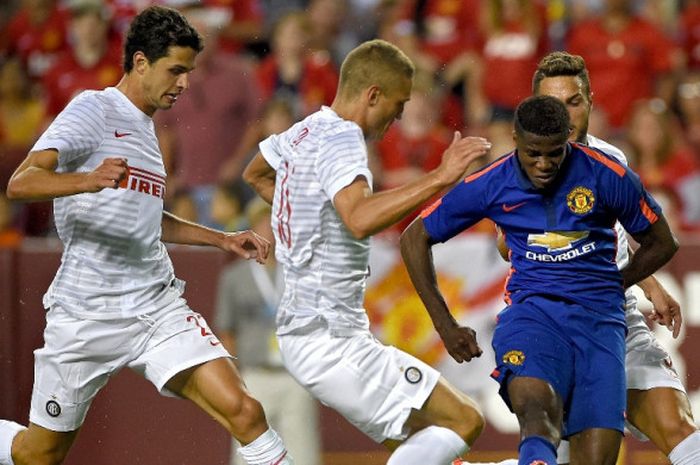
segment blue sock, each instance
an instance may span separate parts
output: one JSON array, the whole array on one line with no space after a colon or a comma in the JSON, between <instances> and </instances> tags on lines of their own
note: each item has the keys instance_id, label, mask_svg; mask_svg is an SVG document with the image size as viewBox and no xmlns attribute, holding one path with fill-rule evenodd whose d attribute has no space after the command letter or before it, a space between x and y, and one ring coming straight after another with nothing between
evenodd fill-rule
<instances>
[{"instance_id":1,"label":"blue sock","mask_svg":"<svg viewBox=\"0 0 700 465\"><path fill-rule=\"evenodd\" d=\"M556 450L555 446L543 437L539 436L530 436L525 438L520 442L519 449L519 465L556 465Z\"/></svg>"}]
</instances>

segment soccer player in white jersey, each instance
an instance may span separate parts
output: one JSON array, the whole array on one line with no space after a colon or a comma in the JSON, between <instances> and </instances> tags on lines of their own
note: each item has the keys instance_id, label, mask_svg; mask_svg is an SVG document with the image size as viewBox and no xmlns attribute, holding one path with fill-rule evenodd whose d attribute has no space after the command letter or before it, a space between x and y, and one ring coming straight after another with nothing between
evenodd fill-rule
<instances>
[{"instance_id":1,"label":"soccer player in white jersey","mask_svg":"<svg viewBox=\"0 0 700 465\"><path fill-rule=\"evenodd\" d=\"M414 66L399 49L385 41L375 40L358 45L343 61L337 95L331 107L324 107L283 133L264 140L256 157L248 165L243 176L265 200L273 204L272 224L277 246L275 254L285 273L285 288L277 316L279 346L286 369L321 402L337 410L367 435L393 450L388 465L447 465L474 443L483 426L483 417L472 400L448 384L434 369L412 356L377 341L369 331L369 321L363 306L365 283L368 273L369 236L397 222L432 196L461 179L472 160L486 154L491 145L483 138L454 136L438 168L406 186L378 193L372 193L372 175L368 168L365 138L381 138L393 121L399 118L411 91ZM473 330L455 324L450 329L459 345L460 357L466 361L481 354Z\"/></svg>"},{"instance_id":2,"label":"soccer player in white jersey","mask_svg":"<svg viewBox=\"0 0 700 465\"><path fill-rule=\"evenodd\" d=\"M626 294L626 319L628 330L626 341L627 418L628 426L637 436L639 431L650 440L675 465L700 465L700 434L695 424L685 389L672 366L670 357L660 345L648 327L632 292L628 290ZM567 106L573 127L571 139L601 150L621 163L628 164L625 155L619 148L588 134L588 124L592 103L592 95L590 82L584 58L564 52L552 52L541 60L533 77L533 91L535 95L548 95L559 99ZM654 318L671 329L674 337L678 336L682 321L680 306L652 275L638 284L654 307ZM617 262L619 267L624 267L629 259L629 250L625 232L619 223L615 226L618 234L618 249ZM569 443L563 440L558 452L558 464L569 464ZM512 463L506 460L498 465L504 465ZM465 465L469 462L458 462Z\"/></svg>"},{"instance_id":3,"label":"soccer player in white jersey","mask_svg":"<svg viewBox=\"0 0 700 465\"><path fill-rule=\"evenodd\" d=\"M7 189L9 198L28 201L53 198L57 231L64 245L61 265L43 301L48 311L43 347L35 352L35 377L28 428L12 422L0 421L0 465L53 465L62 463L82 424L92 399L114 373L127 366L151 381L161 393L187 398L221 423L234 437L246 445L240 451L250 465L292 464L280 437L268 426L261 405L248 394L230 357L199 314L192 311L182 297L184 283L177 279L163 242L213 246L263 263L270 243L250 231L223 233L185 221L163 211L165 172L151 117L158 109L169 110L187 86L197 53L203 48L201 38L180 13L166 7L148 7L132 21L124 46L124 75L116 87L81 93L59 114L12 176Z\"/></svg>"}]
</instances>

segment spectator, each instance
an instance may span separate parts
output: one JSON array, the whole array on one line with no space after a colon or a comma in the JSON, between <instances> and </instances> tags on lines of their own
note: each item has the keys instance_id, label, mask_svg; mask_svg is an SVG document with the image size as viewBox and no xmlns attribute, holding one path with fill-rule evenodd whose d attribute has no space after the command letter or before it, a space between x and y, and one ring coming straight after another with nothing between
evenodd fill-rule
<instances>
[{"instance_id":1,"label":"spectator","mask_svg":"<svg viewBox=\"0 0 700 465\"><path fill-rule=\"evenodd\" d=\"M45 106L41 99L34 96L24 68L20 60L15 57L0 62L0 152L4 153L8 150L24 152L17 162L24 158L27 150L34 142L41 131L45 115Z\"/></svg>"},{"instance_id":2,"label":"spectator","mask_svg":"<svg viewBox=\"0 0 700 465\"><path fill-rule=\"evenodd\" d=\"M110 26L110 15L103 0L71 0L69 4L70 19L68 23L68 33L70 40L70 47L58 57L57 61L44 77L43 82L48 102L48 116L55 117L77 93L87 89L101 89L115 85L121 76L121 39Z\"/></svg>"},{"instance_id":3,"label":"spectator","mask_svg":"<svg viewBox=\"0 0 700 465\"><path fill-rule=\"evenodd\" d=\"M168 189L172 191L183 189L188 190L197 204L198 222L210 226L214 225L210 212L211 200L220 176L221 166L237 149L249 126L254 125L260 109L257 88L254 79L254 73L247 60L226 53L217 46L217 31L209 21L209 8L198 6L196 2L189 1L189 5L182 5L183 11L197 29L204 35L209 45L199 54L197 70L189 79L189 89L171 111L159 113L155 118L166 169L171 174Z\"/></svg>"},{"instance_id":4,"label":"spectator","mask_svg":"<svg viewBox=\"0 0 700 465\"><path fill-rule=\"evenodd\" d=\"M338 74L327 51L309 51L311 36L311 25L305 12L292 12L282 17L273 29L271 37L271 53L260 64L257 74L263 99L268 100L274 96L288 98L292 103L297 117L305 116L319 109L320 105L330 105L333 100L338 80Z\"/></svg>"},{"instance_id":5,"label":"spectator","mask_svg":"<svg viewBox=\"0 0 700 465\"><path fill-rule=\"evenodd\" d=\"M627 120L634 103L637 99L660 96L669 104L673 92L674 74L682 64L682 56L664 32L644 19L634 14L629 0L606 0L604 10L601 15L573 25L568 42L568 51L585 57L592 81L596 82L595 103L607 113L610 123L615 128L621 128Z\"/></svg>"},{"instance_id":6,"label":"spectator","mask_svg":"<svg viewBox=\"0 0 700 465\"><path fill-rule=\"evenodd\" d=\"M232 54L239 54L244 52L246 46L261 41L263 37L263 13L259 0L200 0L204 6L218 10L218 16L224 16L228 19L219 31L218 41L222 50ZM185 2L193 3L189 0L170 0Z\"/></svg>"},{"instance_id":7,"label":"spectator","mask_svg":"<svg viewBox=\"0 0 700 465\"><path fill-rule=\"evenodd\" d=\"M692 150L685 144L674 119L664 103L659 99L638 101L630 117L627 134L627 138L630 149L629 153L632 165L648 189L670 188L680 200L682 224L686 227L700 224L700 166Z\"/></svg>"},{"instance_id":8,"label":"spectator","mask_svg":"<svg viewBox=\"0 0 700 465\"><path fill-rule=\"evenodd\" d=\"M692 70L697 70L700 66L700 0L687 0L680 14L679 23L679 30L681 42L686 55L688 68Z\"/></svg>"},{"instance_id":9,"label":"spectator","mask_svg":"<svg viewBox=\"0 0 700 465\"><path fill-rule=\"evenodd\" d=\"M689 71L682 76L677 89L676 101L686 138L694 149L696 154L700 153L700 69L692 71Z\"/></svg>"},{"instance_id":10,"label":"spectator","mask_svg":"<svg viewBox=\"0 0 700 465\"><path fill-rule=\"evenodd\" d=\"M11 204L5 195L3 190L0 194L0 249L15 248L20 245L23 237L21 232L14 224L13 210Z\"/></svg>"},{"instance_id":11,"label":"spectator","mask_svg":"<svg viewBox=\"0 0 700 465\"><path fill-rule=\"evenodd\" d=\"M352 22L347 20L352 17L351 7L347 0L310 0L306 9L311 27L310 32L310 49L329 52L334 66L338 67L348 53L359 43L359 39L351 28Z\"/></svg>"},{"instance_id":12,"label":"spectator","mask_svg":"<svg viewBox=\"0 0 700 465\"><path fill-rule=\"evenodd\" d=\"M65 12L58 9L57 0L22 0L22 5L10 21L5 32L7 47L6 53L19 56L31 79L41 78L54 62L60 52L67 48L67 41L66 30L67 18Z\"/></svg>"}]
</instances>

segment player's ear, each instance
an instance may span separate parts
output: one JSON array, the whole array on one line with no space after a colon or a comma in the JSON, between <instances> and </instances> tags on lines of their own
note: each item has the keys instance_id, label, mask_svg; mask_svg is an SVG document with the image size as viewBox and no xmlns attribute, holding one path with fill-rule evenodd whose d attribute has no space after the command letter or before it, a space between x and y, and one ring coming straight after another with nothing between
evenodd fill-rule
<instances>
[{"instance_id":1,"label":"player's ear","mask_svg":"<svg viewBox=\"0 0 700 465\"><path fill-rule=\"evenodd\" d=\"M143 74L148 64L148 60L144 53L140 51L133 54L133 69L137 71L139 74Z\"/></svg>"},{"instance_id":2,"label":"player's ear","mask_svg":"<svg viewBox=\"0 0 700 465\"><path fill-rule=\"evenodd\" d=\"M368 101L371 107L375 105L379 102L379 98L381 94L381 89L376 85L372 85L367 89Z\"/></svg>"}]
</instances>

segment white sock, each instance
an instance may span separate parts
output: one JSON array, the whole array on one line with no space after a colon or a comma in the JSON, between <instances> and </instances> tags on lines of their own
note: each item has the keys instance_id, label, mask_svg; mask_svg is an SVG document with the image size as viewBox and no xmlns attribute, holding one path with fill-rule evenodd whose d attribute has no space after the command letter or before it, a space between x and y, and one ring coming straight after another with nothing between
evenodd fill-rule
<instances>
[{"instance_id":1,"label":"white sock","mask_svg":"<svg viewBox=\"0 0 700 465\"><path fill-rule=\"evenodd\" d=\"M695 431L678 444L669 454L669 459L673 465L700 465L700 431Z\"/></svg>"},{"instance_id":2,"label":"white sock","mask_svg":"<svg viewBox=\"0 0 700 465\"><path fill-rule=\"evenodd\" d=\"M11 451L13 440L17 433L26 429L27 428L15 422L4 420L0 420L0 465L14 465L11 454Z\"/></svg>"},{"instance_id":3,"label":"white sock","mask_svg":"<svg viewBox=\"0 0 700 465\"><path fill-rule=\"evenodd\" d=\"M248 464L253 465L293 465L294 463L291 457L288 453L280 437L273 429L269 428L266 432L262 434L252 442L245 446L239 448L238 451Z\"/></svg>"},{"instance_id":4,"label":"white sock","mask_svg":"<svg viewBox=\"0 0 700 465\"><path fill-rule=\"evenodd\" d=\"M415 433L399 446L390 456L387 465L449 465L454 460L470 449L465 441L455 432L447 428L436 426L429 426Z\"/></svg>"}]
</instances>

